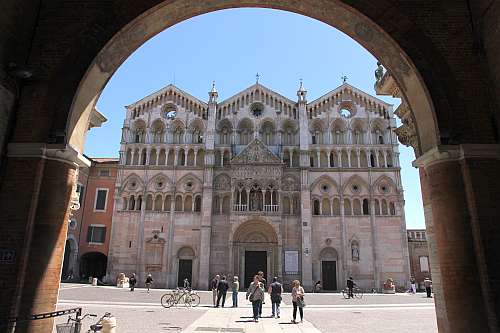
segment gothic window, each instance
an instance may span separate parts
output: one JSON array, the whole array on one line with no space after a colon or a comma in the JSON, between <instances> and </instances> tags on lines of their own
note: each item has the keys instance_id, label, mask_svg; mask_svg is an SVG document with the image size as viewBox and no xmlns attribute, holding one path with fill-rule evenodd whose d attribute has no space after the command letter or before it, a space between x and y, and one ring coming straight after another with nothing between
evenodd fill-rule
<instances>
[{"instance_id":1,"label":"gothic window","mask_svg":"<svg viewBox=\"0 0 500 333\"><path fill-rule=\"evenodd\" d=\"M363 215L368 215L370 214L369 203L368 199L363 199Z\"/></svg>"},{"instance_id":2,"label":"gothic window","mask_svg":"<svg viewBox=\"0 0 500 333\"><path fill-rule=\"evenodd\" d=\"M344 149L341 153L342 168L343 167L345 168L349 167L349 160L347 152Z\"/></svg>"},{"instance_id":3,"label":"gothic window","mask_svg":"<svg viewBox=\"0 0 500 333\"><path fill-rule=\"evenodd\" d=\"M162 121L158 119L154 121L151 127L151 130L153 138L153 143L162 143L164 140L165 131L165 127Z\"/></svg>"},{"instance_id":4,"label":"gothic window","mask_svg":"<svg viewBox=\"0 0 500 333\"><path fill-rule=\"evenodd\" d=\"M373 153L370 153L370 166L372 167L376 167L375 157Z\"/></svg>"},{"instance_id":5,"label":"gothic window","mask_svg":"<svg viewBox=\"0 0 500 333\"><path fill-rule=\"evenodd\" d=\"M322 215L327 215L327 216L331 215L331 211L330 202L328 198L324 198L322 201Z\"/></svg>"},{"instance_id":6,"label":"gothic window","mask_svg":"<svg viewBox=\"0 0 500 333\"><path fill-rule=\"evenodd\" d=\"M151 149L151 150L149 154L150 156L149 161L149 165L156 165L156 162L157 152L155 148Z\"/></svg>"},{"instance_id":7,"label":"gothic window","mask_svg":"<svg viewBox=\"0 0 500 333\"><path fill-rule=\"evenodd\" d=\"M384 144L384 140L382 135L379 135L378 138L378 143L380 144Z\"/></svg>"},{"instance_id":8,"label":"gothic window","mask_svg":"<svg viewBox=\"0 0 500 333\"><path fill-rule=\"evenodd\" d=\"M142 197L140 194L137 198L137 203L136 201L135 209L139 211L142 209Z\"/></svg>"},{"instance_id":9,"label":"gothic window","mask_svg":"<svg viewBox=\"0 0 500 333\"><path fill-rule=\"evenodd\" d=\"M204 166L205 158L205 153L203 149L200 149L198 152L196 159L196 165L199 166Z\"/></svg>"},{"instance_id":10,"label":"gothic window","mask_svg":"<svg viewBox=\"0 0 500 333\"><path fill-rule=\"evenodd\" d=\"M353 209L354 215L362 215L361 204L359 200L360 199L354 199L353 202Z\"/></svg>"},{"instance_id":11,"label":"gothic window","mask_svg":"<svg viewBox=\"0 0 500 333\"><path fill-rule=\"evenodd\" d=\"M192 196L188 195L187 195L184 200L184 211L187 212L191 212L192 210Z\"/></svg>"},{"instance_id":12,"label":"gothic window","mask_svg":"<svg viewBox=\"0 0 500 333\"><path fill-rule=\"evenodd\" d=\"M146 165L147 157L147 151L148 150L144 149L142 150L141 151L141 165Z\"/></svg>"},{"instance_id":13,"label":"gothic window","mask_svg":"<svg viewBox=\"0 0 500 333\"><path fill-rule=\"evenodd\" d=\"M267 121L261 126L262 137L264 144L268 145L274 145L275 143L275 127L273 123L269 121Z\"/></svg>"},{"instance_id":14,"label":"gothic window","mask_svg":"<svg viewBox=\"0 0 500 333\"><path fill-rule=\"evenodd\" d=\"M168 153L167 161L167 165L172 166L174 165L175 157L175 151L172 149L170 149Z\"/></svg>"},{"instance_id":15,"label":"gothic window","mask_svg":"<svg viewBox=\"0 0 500 333\"><path fill-rule=\"evenodd\" d=\"M166 157L165 149L161 149L159 152L157 164L160 165L165 165Z\"/></svg>"},{"instance_id":16,"label":"gothic window","mask_svg":"<svg viewBox=\"0 0 500 333\"><path fill-rule=\"evenodd\" d=\"M390 204L390 214L394 216L395 214L396 216L396 209L395 204L396 203L392 202Z\"/></svg>"},{"instance_id":17,"label":"gothic window","mask_svg":"<svg viewBox=\"0 0 500 333\"><path fill-rule=\"evenodd\" d=\"M329 159L330 165L330 167L335 167L336 161L335 162L336 156L337 155L333 152L331 152L330 157L330 161Z\"/></svg>"},{"instance_id":18,"label":"gothic window","mask_svg":"<svg viewBox=\"0 0 500 333\"><path fill-rule=\"evenodd\" d=\"M349 199L344 199L344 215L348 216L352 215L351 203Z\"/></svg>"},{"instance_id":19,"label":"gothic window","mask_svg":"<svg viewBox=\"0 0 500 333\"><path fill-rule=\"evenodd\" d=\"M389 151L387 154L387 167L392 167L394 166L393 157L392 159L392 155Z\"/></svg>"},{"instance_id":20,"label":"gothic window","mask_svg":"<svg viewBox=\"0 0 500 333\"><path fill-rule=\"evenodd\" d=\"M162 196L159 194L158 194L155 199L154 204L154 210L157 211L161 211L162 209Z\"/></svg>"},{"instance_id":21,"label":"gothic window","mask_svg":"<svg viewBox=\"0 0 500 333\"><path fill-rule=\"evenodd\" d=\"M197 212L201 212L201 197L199 194L197 197L196 195L194 206L194 211Z\"/></svg>"},{"instance_id":22,"label":"gothic window","mask_svg":"<svg viewBox=\"0 0 500 333\"><path fill-rule=\"evenodd\" d=\"M250 119L246 118L242 120L241 119L239 126L238 125L239 137L239 144L242 145L246 145L252 140L253 136L253 123Z\"/></svg>"},{"instance_id":23,"label":"gothic window","mask_svg":"<svg viewBox=\"0 0 500 333\"><path fill-rule=\"evenodd\" d=\"M133 195L130 198L129 203L128 210L134 210L135 208L135 199Z\"/></svg>"},{"instance_id":24,"label":"gothic window","mask_svg":"<svg viewBox=\"0 0 500 333\"><path fill-rule=\"evenodd\" d=\"M123 197L122 204L122 210L127 210L127 204L128 202L126 197Z\"/></svg>"},{"instance_id":25,"label":"gothic window","mask_svg":"<svg viewBox=\"0 0 500 333\"><path fill-rule=\"evenodd\" d=\"M364 168L368 167L368 163L365 151L360 151L360 167L364 167Z\"/></svg>"},{"instance_id":26,"label":"gothic window","mask_svg":"<svg viewBox=\"0 0 500 333\"><path fill-rule=\"evenodd\" d=\"M127 165L131 165L132 161L132 150L130 149L128 149L126 155L126 159L125 164Z\"/></svg>"},{"instance_id":27,"label":"gothic window","mask_svg":"<svg viewBox=\"0 0 500 333\"><path fill-rule=\"evenodd\" d=\"M313 215L320 215L320 204L319 200L315 199L313 201Z\"/></svg>"},{"instance_id":28,"label":"gothic window","mask_svg":"<svg viewBox=\"0 0 500 333\"><path fill-rule=\"evenodd\" d=\"M388 215L388 210L387 201L384 199L382 199L382 215Z\"/></svg>"},{"instance_id":29,"label":"gothic window","mask_svg":"<svg viewBox=\"0 0 500 333\"><path fill-rule=\"evenodd\" d=\"M333 215L338 216L340 215L340 200L338 198L334 198L333 201Z\"/></svg>"},{"instance_id":30,"label":"gothic window","mask_svg":"<svg viewBox=\"0 0 500 333\"><path fill-rule=\"evenodd\" d=\"M378 199L375 199L374 203L375 207L375 215L381 215L380 212L381 214L380 208L380 204Z\"/></svg>"},{"instance_id":31,"label":"gothic window","mask_svg":"<svg viewBox=\"0 0 500 333\"><path fill-rule=\"evenodd\" d=\"M180 212L183 210L182 203L183 199L182 201L182 197L181 195L177 195L175 199L175 211Z\"/></svg>"},{"instance_id":32,"label":"gothic window","mask_svg":"<svg viewBox=\"0 0 500 333\"><path fill-rule=\"evenodd\" d=\"M190 149L188 153L187 161L187 165L190 166L194 166L195 162L195 157L194 150L192 149Z\"/></svg>"},{"instance_id":33,"label":"gothic window","mask_svg":"<svg viewBox=\"0 0 500 333\"><path fill-rule=\"evenodd\" d=\"M184 166L185 164L185 153L184 149L181 148L178 152L178 156L177 163L178 166Z\"/></svg>"},{"instance_id":34,"label":"gothic window","mask_svg":"<svg viewBox=\"0 0 500 333\"><path fill-rule=\"evenodd\" d=\"M146 208L144 208L148 211L151 211L153 208L153 198L151 194L148 194L146 198Z\"/></svg>"},{"instance_id":35,"label":"gothic window","mask_svg":"<svg viewBox=\"0 0 500 333\"><path fill-rule=\"evenodd\" d=\"M169 212L171 211L171 196L169 195L168 194L165 198L164 203L163 210Z\"/></svg>"}]
</instances>

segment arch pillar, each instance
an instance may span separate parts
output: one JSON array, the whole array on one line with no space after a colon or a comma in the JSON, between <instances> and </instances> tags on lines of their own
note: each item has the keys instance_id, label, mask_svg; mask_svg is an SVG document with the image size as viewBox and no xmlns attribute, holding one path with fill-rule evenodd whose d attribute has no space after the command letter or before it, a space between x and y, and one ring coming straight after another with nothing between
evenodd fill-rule
<instances>
[{"instance_id":1,"label":"arch pillar","mask_svg":"<svg viewBox=\"0 0 500 333\"><path fill-rule=\"evenodd\" d=\"M24 143L12 143L8 146L5 175L0 192L0 231L2 247L10 249L14 255L11 261L0 265L0 273L3 278L2 301L0 308L0 318L13 317L23 317L36 313L50 312L55 310L57 301L61 270L71 204L75 199L76 182L79 166L90 166L90 162L73 148L62 144ZM23 333L52 331L53 319L25 322L14 330Z\"/></svg>"},{"instance_id":2,"label":"arch pillar","mask_svg":"<svg viewBox=\"0 0 500 333\"><path fill-rule=\"evenodd\" d=\"M439 146L430 150L415 161L413 165L420 168L421 182L430 252L438 326L439 332L498 332L500 316L500 256L500 226L498 222L498 199L500 195L500 180L497 173L500 168L500 145L486 144L468 144L452 146Z\"/></svg>"}]
</instances>

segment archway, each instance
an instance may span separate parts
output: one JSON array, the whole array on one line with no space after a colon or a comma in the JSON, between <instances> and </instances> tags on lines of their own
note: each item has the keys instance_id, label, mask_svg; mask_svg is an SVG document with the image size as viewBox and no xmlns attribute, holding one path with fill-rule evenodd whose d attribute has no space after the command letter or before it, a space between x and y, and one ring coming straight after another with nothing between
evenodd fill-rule
<instances>
[{"instance_id":1,"label":"archway","mask_svg":"<svg viewBox=\"0 0 500 333\"><path fill-rule=\"evenodd\" d=\"M101 281L106 274L107 260L107 256L100 252L88 252L81 256L80 261L80 274L83 279L86 279L90 277L96 277Z\"/></svg>"},{"instance_id":2,"label":"archway","mask_svg":"<svg viewBox=\"0 0 500 333\"><path fill-rule=\"evenodd\" d=\"M188 279L189 282L192 287L197 287L196 275L197 277L197 271L195 261L196 256L194 250L188 246L184 246L178 250L177 255L177 287L184 287L184 279Z\"/></svg>"},{"instance_id":3,"label":"archway","mask_svg":"<svg viewBox=\"0 0 500 333\"><path fill-rule=\"evenodd\" d=\"M319 255L319 270L320 268L319 277L321 278L321 282L323 290L329 291L338 290L339 283L339 277L343 276L341 270L340 272L341 265L336 264L341 261L336 250L331 247L326 247L322 249Z\"/></svg>"},{"instance_id":4,"label":"archway","mask_svg":"<svg viewBox=\"0 0 500 333\"><path fill-rule=\"evenodd\" d=\"M61 273L61 279L62 281L66 280L70 281L76 278L78 273L77 261L78 251L78 247L76 241L73 237L68 237L65 244L65 248L63 260L63 265Z\"/></svg>"},{"instance_id":5,"label":"archway","mask_svg":"<svg viewBox=\"0 0 500 333\"><path fill-rule=\"evenodd\" d=\"M232 237L230 258L232 257L234 275L239 275L243 288L247 288L252 281L254 276L260 271L264 272L264 277L268 280L274 276L281 276L281 246L279 246L277 234L272 225L264 221L258 220L252 220L239 225L233 233Z\"/></svg>"}]
</instances>

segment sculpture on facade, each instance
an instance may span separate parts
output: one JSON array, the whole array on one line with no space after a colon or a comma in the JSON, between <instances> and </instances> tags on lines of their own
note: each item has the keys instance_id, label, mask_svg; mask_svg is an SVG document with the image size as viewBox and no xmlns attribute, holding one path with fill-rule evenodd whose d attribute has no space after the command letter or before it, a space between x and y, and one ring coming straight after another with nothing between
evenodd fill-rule
<instances>
[{"instance_id":1,"label":"sculpture on facade","mask_svg":"<svg viewBox=\"0 0 500 333\"><path fill-rule=\"evenodd\" d=\"M377 82L379 82L382 78L384 74L384 69L380 62L377 62L377 69L375 71L375 77Z\"/></svg>"},{"instance_id":2,"label":"sculpture on facade","mask_svg":"<svg viewBox=\"0 0 500 333\"><path fill-rule=\"evenodd\" d=\"M352 261L359 261L359 246L357 242L358 241L352 241L351 244L351 249Z\"/></svg>"}]
</instances>

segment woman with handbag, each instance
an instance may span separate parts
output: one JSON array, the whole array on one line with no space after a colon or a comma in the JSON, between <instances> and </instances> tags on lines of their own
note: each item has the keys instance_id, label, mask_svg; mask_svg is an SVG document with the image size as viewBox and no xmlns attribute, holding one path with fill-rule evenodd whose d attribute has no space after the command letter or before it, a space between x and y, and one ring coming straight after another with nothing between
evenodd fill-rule
<instances>
[{"instance_id":1,"label":"woman with handbag","mask_svg":"<svg viewBox=\"0 0 500 333\"><path fill-rule=\"evenodd\" d=\"M250 285L248 289L246 294L246 298L252 303L253 313L254 322L258 322L259 314L259 310L261 305L264 298L264 288L262 283L261 283L258 275L255 275L253 281Z\"/></svg>"},{"instance_id":2,"label":"woman with handbag","mask_svg":"<svg viewBox=\"0 0 500 333\"><path fill-rule=\"evenodd\" d=\"M300 281L296 280L295 279L292 283L293 288L292 291L293 316L292 323L297 323L296 319L297 309L298 308L299 310L301 322L303 321L303 308L305 307L304 296L305 293L303 288L300 284Z\"/></svg>"}]
</instances>

